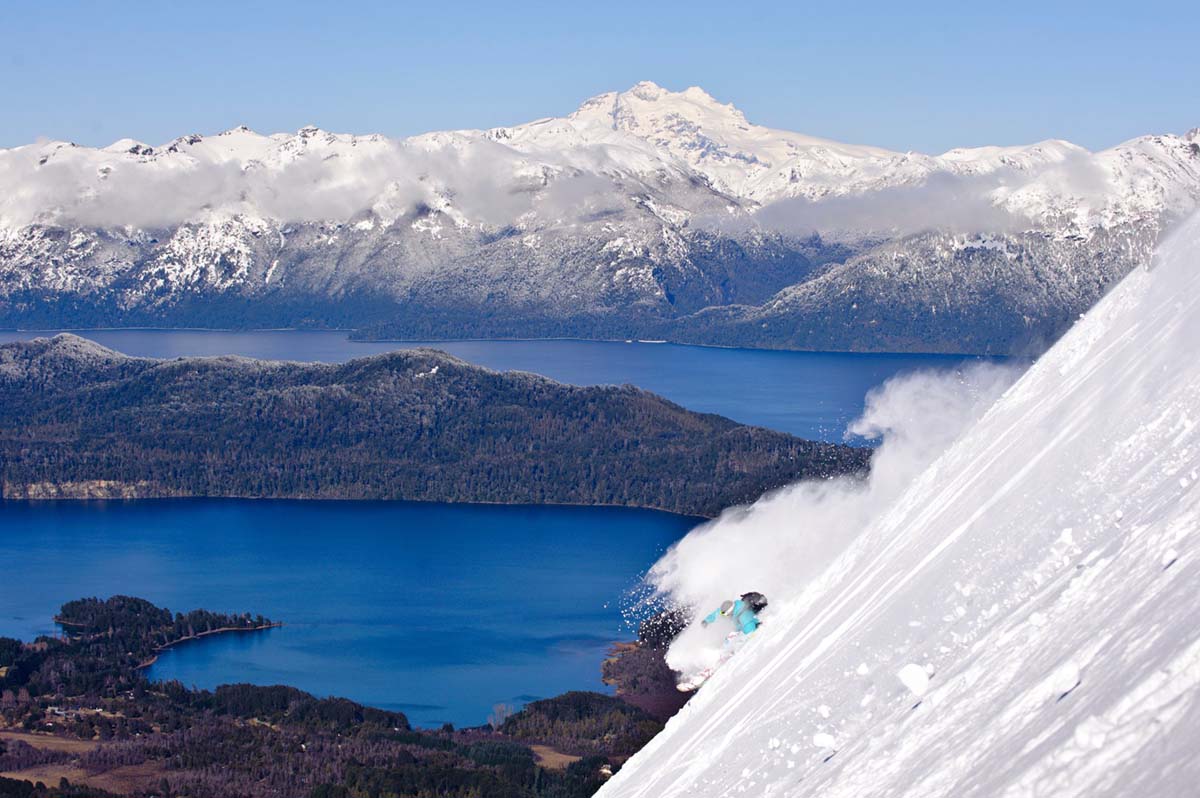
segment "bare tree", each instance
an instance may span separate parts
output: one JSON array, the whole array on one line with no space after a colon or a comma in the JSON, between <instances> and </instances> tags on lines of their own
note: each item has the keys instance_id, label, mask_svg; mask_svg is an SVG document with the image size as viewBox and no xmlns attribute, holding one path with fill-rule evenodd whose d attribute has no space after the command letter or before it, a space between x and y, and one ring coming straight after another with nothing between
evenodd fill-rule
<instances>
[{"instance_id":1,"label":"bare tree","mask_svg":"<svg viewBox=\"0 0 1200 798\"><path fill-rule=\"evenodd\" d=\"M488 724L495 730L499 730L504 723L514 712L514 708L508 704L502 703L498 703L492 707L492 712L488 717Z\"/></svg>"}]
</instances>

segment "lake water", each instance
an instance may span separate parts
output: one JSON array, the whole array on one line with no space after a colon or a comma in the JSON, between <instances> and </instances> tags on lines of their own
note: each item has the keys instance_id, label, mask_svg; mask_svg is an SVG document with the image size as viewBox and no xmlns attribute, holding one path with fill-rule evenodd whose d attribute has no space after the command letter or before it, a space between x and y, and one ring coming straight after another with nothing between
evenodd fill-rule
<instances>
[{"instance_id":1,"label":"lake water","mask_svg":"<svg viewBox=\"0 0 1200 798\"><path fill-rule=\"evenodd\" d=\"M217 636L166 651L149 675L208 688L239 681L291 684L319 695L342 695L370 705L403 711L417 725L480 725L495 703L517 704L575 689L602 689L599 666L611 642L632 637L620 614L620 598L666 547L684 534L696 521L660 512L606 508L451 506L406 503L213 500L158 500L129 502L0 503L0 635L28 638L55 631L50 619L64 601L89 595L135 594L176 611L200 607L227 612L249 611L284 621L285 627L260 633Z\"/></svg>"},{"instance_id":2,"label":"lake water","mask_svg":"<svg viewBox=\"0 0 1200 798\"><path fill-rule=\"evenodd\" d=\"M470 362L495 369L531 371L575 385L632 383L694 410L717 413L741 422L773 428L811 439L841 441L847 424L861 413L866 392L897 373L925 368L948 368L963 362L963 357L936 355L881 355L728 349L667 344L576 341L572 340L528 341L388 342L362 343L348 341L345 333L320 331L256 331L98 330L78 333L125 354L154 357L236 354L260 358L334 362L397 349L424 346L437 348ZM0 332L0 343L53 333Z\"/></svg>"},{"instance_id":3,"label":"lake water","mask_svg":"<svg viewBox=\"0 0 1200 798\"><path fill-rule=\"evenodd\" d=\"M291 684L319 695L343 695L364 703L405 711L418 725L480 725L495 702L514 704L575 689L600 689L599 665L610 642L631 637L618 612L622 596L666 547L687 532L695 521L660 513L611 509L211 500L40 504L0 502L0 634L21 637L54 631L50 618L63 602L88 595L135 594L177 611L195 608L258 613L286 622L286 627L258 634L214 637L171 650L152 668L150 676L205 687L237 681ZM812 438L842 441L845 426L861 412L867 390L902 371L955 366L962 358L935 356L826 354L707 348L664 344L566 341L488 341L417 343L353 343L339 332L237 332L118 330L83 332L85 336L130 355L162 357L229 354L330 363L404 347L432 346L491 369L527 369L573 384L636 384L691 408ZM46 333L0 332L0 343Z\"/></svg>"}]
</instances>

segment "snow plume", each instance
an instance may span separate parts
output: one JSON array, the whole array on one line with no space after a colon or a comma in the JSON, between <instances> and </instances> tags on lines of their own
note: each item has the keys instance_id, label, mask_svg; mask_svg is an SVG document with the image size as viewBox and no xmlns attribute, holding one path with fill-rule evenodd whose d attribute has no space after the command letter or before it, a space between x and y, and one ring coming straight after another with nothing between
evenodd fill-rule
<instances>
[{"instance_id":1,"label":"snow plume","mask_svg":"<svg viewBox=\"0 0 1200 798\"><path fill-rule=\"evenodd\" d=\"M805 588L827 568L858 534L1003 393L1021 372L1018 366L978 363L950 371L922 371L896 377L869 393L863 415L849 427L848 433L883 440L874 455L867 479L843 478L799 483L767 496L747 507L734 508L690 533L654 565L646 578L659 598L703 615L726 599L754 589L765 594L774 607L799 600ZM676 639L666 658L672 668L688 675L714 663L727 628L705 629L694 623ZM764 614L768 624L772 609Z\"/></svg>"}]
</instances>

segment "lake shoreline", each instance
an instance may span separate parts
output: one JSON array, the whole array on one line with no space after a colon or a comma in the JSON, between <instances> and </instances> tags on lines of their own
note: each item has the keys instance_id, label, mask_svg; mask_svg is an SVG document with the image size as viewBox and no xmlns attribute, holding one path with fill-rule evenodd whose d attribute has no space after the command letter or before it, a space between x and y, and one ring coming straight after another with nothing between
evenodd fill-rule
<instances>
[{"instance_id":1,"label":"lake shoreline","mask_svg":"<svg viewBox=\"0 0 1200 798\"><path fill-rule=\"evenodd\" d=\"M251 627L225 627L209 630L184 637L158 647L154 656L136 665L134 669L138 671L146 669L154 665L158 660L160 655L170 649L185 643L200 640L207 637L235 633L259 632L284 626L284 622L278 621Z\"/></svg>"},{"instance_id":2,"label":"lake shoreline","mask_svg":"<svg viewBox=\"0 0 1200 798\"><path fill-rule=\"evenodd\" d=\"M386 506L413 505L432 507L444 505L466 508L504 508L523 509L556 508L590 510L630 510L660 513L676 518L694 521L697 525L714 520L719 516L698 515L668 510L656 507L613 504L590 504L543 502L537 503L470 501L444 501L436 500L305 496L205 495L99 496L67 496L40 498L7 497L0 490L0 505L67 506L93 503L102 504L133 504L147 502L173 503L178 502L221 502L292 503L318 505L337 505L343 503L377 504Z\"/></svg>"},{"instance_id":3,"label":"lake shoreline","mask_svg":"<svg viewBox=\"0 0 1200 798\"><path fill-rule=\"evenodd\" d=\"M0 328L0 333L43 333L47 334L101 332L184 332L245 334L278 332L311 333L346 333L346 339L350 344L425 343L431 344L563 342L687 347L701 349L754 352L775 352L801 354L900 358L914 356L956 358L966 359L1008 357L989 353L903 350L805 349L799 348L763 346L758 347L700 343L668 339L595 338L564 336L532 337L465 337L461 338L353 337L358 328L310 328L288 327L254 328L231 328L144 326L108 326L100 327Z\"/></svg>"},{"instance_id":4,"label":"lake shoreline","mask_svg":"<svg viewBox=\"0 0 1200 798\"><path fill-rule=\"evenodd\" d=\"M597 504L558 502L536 502L466 501L396 498L372 498L304 495L298 496L272 496L227 494L217 495L185 495L164 493L149 495L65 495L37 497L21 496L9 496L6 484L0 491L0 504L69 504L93 502L131 503L136 502L211 501L297 502L302 503L335 504L344 502L377 503L384 504L449 505L466 507L559 508L634 510L663 513L674 517L693 520L701 524L713 520L720 515L699 515L651 506L601 503Z\"/></svg>"},{"instance_id":5,"label":"lake shoreline","mask_svg":"<svg viewBox=\"0 0 1200 798\"><path fill-rule=\"evenodd\" d=\"M184 643L200 640L207 637L242 632L258 632L283 627L285 622L279 621L252 626L225 626L188 635L157 647L153 656L134 666L134 670L140 671L152 666L159 660L159 655L168 650ZM81 622L65 620L60 615L55 615L52 620L57 625L70 628L87 628L87 624Z\"/></svg>"}]
</instances>

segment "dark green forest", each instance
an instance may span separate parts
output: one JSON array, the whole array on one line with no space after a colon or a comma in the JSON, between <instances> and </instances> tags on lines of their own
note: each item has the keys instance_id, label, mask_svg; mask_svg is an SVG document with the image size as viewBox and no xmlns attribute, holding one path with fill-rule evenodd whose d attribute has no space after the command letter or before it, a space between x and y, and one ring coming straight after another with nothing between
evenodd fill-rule
<instances>
[{"instance_id":1,"label":"dark green forest","mask_svg":"<svg viewBox=\"0 0 1200 798\"><path fill-rule=\"evenodd\" d=\"M167 360L128 358L75 336L62 336L0 346L0 477L5 498L152 497L193 496L388 499L425 501L623 505L709 516L796 480L865 471L870 451L809 441L686 409L632 386L574 387L527 373L489 371L432 350L396 352L333 365L288 363L228 357Z\"/></svg>"}]
</instances>

